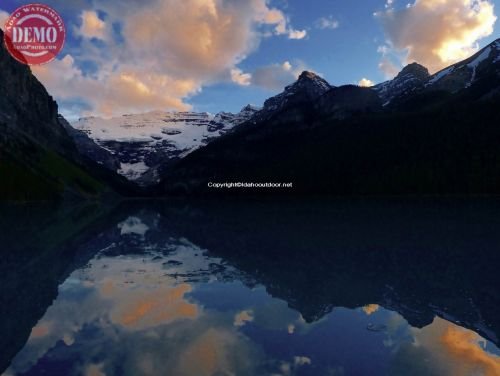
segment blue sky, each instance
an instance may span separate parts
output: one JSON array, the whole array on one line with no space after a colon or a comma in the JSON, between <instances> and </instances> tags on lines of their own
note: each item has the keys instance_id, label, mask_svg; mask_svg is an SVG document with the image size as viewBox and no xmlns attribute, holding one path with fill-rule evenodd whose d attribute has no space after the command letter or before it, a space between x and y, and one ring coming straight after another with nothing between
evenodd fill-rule
<instances>
[{"instance_id":1,"label":"blue sky","mask_svg":"<svg viewBox=\"0 0 500 376\"><path fill-rule=\"evenodd\" d=\"M407 62L418 61L434 72L466 56L500 36L496 17L500 4L500 0L410 0L411 7L401 0L370 0L351 2L336 0L174 0L124 0L120 1L90 0L46 0L45 4L52 6L61 13L65 21L68 35L65 47L58 60L33 70L59 102L63 114L71 118L92 114L107 116L158 109L209 111L214 113L221 110L236 111L248 103L261 105L265 99L279 92L304 69L313 70L335 85L357 83L364 78L366 84L381 82L397 73ZM4 0L0 5L0 23L13 10L26 2L14 0Z\"/></svg>"}]
</instances>

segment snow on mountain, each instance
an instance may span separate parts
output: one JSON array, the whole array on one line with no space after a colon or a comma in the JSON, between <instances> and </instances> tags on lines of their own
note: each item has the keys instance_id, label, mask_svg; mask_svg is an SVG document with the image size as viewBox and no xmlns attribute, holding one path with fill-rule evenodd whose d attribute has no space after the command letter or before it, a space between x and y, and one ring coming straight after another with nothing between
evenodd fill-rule
<instances>
[{"instance_id":1,"label":"snow on mountain","mask_svg":"<svg viewBox=\"0 0 500 376\"><path fill-rule=\"evenodd\" d=\"M426 88L437 90L443 90L453 92L469 87L483 75L488 74L492 67L496 70L496 74L500 73L499 67L497 66L500 61L500 39L498 39L469 58L461 62L457 63L438 72L432 76L425 85Z\"/></svg>"},{"instance_id":2,"label":"snow on mountain","mask_svg":"<svg viewBox=\"0 0 500 376\"><path fill-rule=\"evenodd\" d=\"M413 63L408 65L392 80L384 82L373 87L374 89L382 100L385 106L391 103L394 98L408 94L420 87L426 82L430 75L426 67L416 63Z\"/></svg>"},{"instance_id":3,"label":"snow on mountain","mask_svg":"<svg viewBox=\"0 0 500 376\"><path fill-rule=\"evenodd\" d=\"M392 80L384 82L373 87L383 102L385 107L394 102L396 98L404 98L410 95L426 91L446 91L452 93L469 87L481 77L485 77L492 73L500 74L500 68L498 64L500 61L500 38L484 48L469 58L465 60L450 66L430 76L426 68L416 63L413 63L407 66Z\"/></svg>"},{"instance_id":4,"label":"snow on mountain","mask_svg":"<svg viewBox=\"0 0 500 376\"><path fill-rule=\"evenodd\" d=\"M72 124L74 128L85 133L99 145L117 157L120 162L120 168L116 171L131 180L136 181L144 185L154 182L156 174L154 170L160 165L174 159L180 158L205 145L213 139L219 137L238 125L250 119L260 109L249 105L242 109L241 113L235 114L224 112L214 115L208 113L186 112L167 112L157 111L141 114L131 114L108 119L93 117L82 118Z\"/></svg>"}]
</instances>

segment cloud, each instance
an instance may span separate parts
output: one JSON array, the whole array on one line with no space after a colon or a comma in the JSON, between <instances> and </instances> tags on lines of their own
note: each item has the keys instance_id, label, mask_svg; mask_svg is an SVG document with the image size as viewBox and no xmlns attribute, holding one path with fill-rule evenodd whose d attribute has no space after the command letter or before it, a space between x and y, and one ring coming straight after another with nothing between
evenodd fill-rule
<instances>
[{"instance_id":1,"label":"cloud","mask_svg":"<svg viewBox=\"0 0 500 376\"><path fill-rule=\"evenodd\" d=\"M89 39L94 38L103 40L107 39L108 33L108 28L105 22L99 18L98 14L94 11L83 11L80 16L81 24L79 28L76 28L75 33Z\"/></svg>"},{"instance_id":2,"label":"cloud","mask_svg":"<svg viewBox=\"0 0 500 376\"><path fill-rule=\"evenodd\" d=\"M312 362L310 358L305 356L295 356L294 359L294 363L296 366L311 365Z\"/></svg>"},{"instance_id":3,"label":"cloud","mask_svg":"<svg viewBox=\"0 0 500 376\"><path fill-rule=\"evenodd\" d=\"M147 225L142 222L140 218L134 217L131 216L124 221L118 224L117 226L120 230L120 235L126 235L135 234L143 237L149 229Z\"/></svg>"},{"instance_id":4,"label":"cloud","mask_svg":"<svg viewBox=\"0 0 500 376\"><path fill-rule=\"evenodd\" d=\"M60 294L33 330L32 334L24 347L12 362L7 374L20 374L28 372L45 357L62 341L69 349L68 374L95 376L119 374L127 375L162 375L167 370L176 375L208 375L221 374L246 375L258 374L256 367L262 362L260 350L227 319L226 312L215 310L204 311L188 294L193 290L191 285L179 282L176 277L166 275L163 263L172 258L172 244L179 244L177 238L164 248L170 254L160 261L156 252L118 258L101 255L90 262L85 269L76 270L68 280L60 286ZM191 274L202 266L193 264L192 253L200 251L190 249L191 255L178 270L179 274ZM71 346L75 346L81 356L77 362L71 362ZM176 250L176 258L186 254L182 247ZM89 330L98 332L99 336L90 336L86 334ZM203 268L215 260L206 259ZM143 247L150 242L142 242Z\"/></svg>"},{"instance_id":5,"label":"cloud","mask_svg":"<svg viewBox=\"0 0 500 376\"><path fill-rule=\"evenodd\" d=\"M392 78L396 76L399 72L401 67L395 64L389 59L385 57L383 57L378 66L379 68L384 74L386 78Z\"/></svg>"},{"instance_id":6,"label":"cloud","mask_svg":"<svg viewBox=\"0 0 500 376\"><path fill-rule=\"evenodd\" d=\"M172 373L178 375L226 375L251 374L255 371L253 363L256 357L255 352L248 341L234 332L223 328L210 328L193 340L179 355L177 366Z\"/></svg>"},{"instance_id":7,"label":"cloud","mask_svg":"<svg viewBox=\"0 0 500 376\"><path fill-rule=\"evenodd\" d=\"M366 78L362 78L358 83L359 86L364 87L370 87L374 86L374 82Z\"/></svg>"},{"instance_id":8,"label":"cloud","mask_svg":"<svg viewBox=\"0 0 500 376\"><path fill-rule=\"evenodd\" d=\"M290 39L294 39L298 40L303 39L307 36L307 31L305 30L290 30L288 33L289 40Z\"/></svg>"},{"instance_id":9,"label":"cloud","mask_svg":"<svg viewBox=\"0 0 500 376\"><path fill-rule=\"evenodd\" d=\"M339 21L335 20L332 15L328 17L323 17L319 19L315 22L315 26L319 29L336 29L340 26Z\"/></svg>"},{"instance_id":10,"label":"cloud","mask_svg":"<svg viewBox=\"0 0 500 376\"><path fill-rule=\"evenodd\" d=\"M231 75L231 80L235 83L242 86L247 86L251 84L252 75L248 73L244 73L241 69L237 68L233 68L235 69L231 69L230 73Z\"/></svg>"},{"instance_id":11,"label":"cloud","mask_svg":"<svg viewBox=\"0 0 500 376\"><path fill-rule=\"evenodd\" d=\"M252 310L244 310L235 315L234 321L233 325L239 327L246 325L248 322L252 322L254 319Z\"/></svg>"},{"instance_id":12,"label":"cloud","mask_svg":"<svg viewBox=\"0 0 500 376\"><path fill-rule=\"evenodd\" d=\"M290 26L287 18L283 12L276 8L268 8L267 1L265 0L251 0L250 2L254 4L257 10L257 15L256 20L265 24L274 26L274 34L279 35L287 35L289 39L304 39L307 35L307 30L298 30L294 29Z\"/></svg>"},{"instance_id":13,"label":"cloud","mask_svg":"<svg viewBox=\"0 0 500 376\"><path fill-rule=\"evenodd\" d=\"M380 306L376 304L370 304L365 306L361 309L368 315L371 315L378 311L380 308ZM362 86L364 85L359 85ZM369 85L372 86L374 85Z\"/></svg>"},{"instance_id":14,"label":"cloud","mask_svg":"<svg viewBox=\"0 0 500 376\"><path fill-rule=\"evenodd\" d=\"M440 339L446 350L452 357L455 357L468 365L473 369L482 370L480 373L486 376L500 375L500 357L487 352L480 344L485 341L476 333L454 326L449 325L445 330Z\"/></svg>"},{"instance_id":15,"label":"cloud","mask_svg":"<svg viewBox=\"0 0 500 376\"><path fill-rule=\"evenodd\" d=\"M262 87L269 90L281 90L286 86L290 84L297 79L301 72L306 69L305 65L299 62L295 65L286 60L283 64L274 64L257 68L252 74L252 82L254 85Z\"/></svg>"},{"instance_id":16,"label":"cloud","mask_svg":"<svg viewBox=\"0 0 500 376\"><path fill-rule=\"evenodd\" d=\"M477 41L492 34L494 25L497 18L494 12L494 4L488 0L415 0L415 2L402 9L396 10L392 8L392 2L388 3L387 10L375 13L376 18L381 22L391 48L396 51L406 51L403 60L404 65L415 61L424 65L433 72L471 55L479 48Z\"/></svg>"},{"instance_id":17,"label":"cloud","mask_svg":"<svg viewBox=\"0 0 500 376\"><path fill-rule=\"evenodd\" d=\"M79 3L72 8L70 2L60 5L80 15L81 23L76 27L68 29L76 35L84 37L67 46L67 54L50 64L40 67L34 67L33 71L56 99L73 112L83 108L83 115L97 115L108 116L159 109L166 110L190 110L189 99L205 87L214 83L232 81L244 86L249 85L252 77L238 68L238 64L257 49L261 40L273 36L301 39L307 35L306 30L298 30L292 27L286 14L276 7L269 6L267 0L235 0L231 1L211 0L127 0L112 3L101 0L92 0L87 10Z\"/></svg>"},{"instance_id":18,"label":"cloud","mask_svg":"<svg viewBox=\"0 0 500 376\"><path fill-rule=\"evenodd\" d=\"M0 9L0 27L3 31L6 22L9 17L9 14L6 12Z\"/></svg>"},{"instance_id":19,"label":"cloud","mask_svg":"<svg viewBox=\"0 0 500 376\"><path fill-rule=\"evenodd\" d=\"M387 0L385 6L386 9L390 9L393 5L394 4L394 0Z\"/></svg>"},{"instance_id":20,"label":"cloud","mask_svg":"<svg viewBox=\"0 0 500 376\"><path fill-rule=\"evenodd\" d=\"M500 375L500 357L487 349L485 345L486 341L475 332L460 327L443 319L436 317L433 323L421 329L411 328L409 333L413 338L412 342L399 347L396 351L393 363L395 374L404 373L404 370L420 368L427 374L468 375L475 374L487 376Z\"/></svg>"},{"instance_id":21,"label":"cloud","mask_svg":"<svg viewBox=\"0 0 500 376\"><path fill-rule=\"evenodd\" d=\"M185 79L176 79L165 74L149 72L145 66L120 65L116 71L103 66L97 76L86 75L76 66L74 57L67 55L60 60L55 60L49 64L32 67L33 72L47 87L50 93L58 99L82 101L90 104L91 110L85 113L99 114L106 116L110 116L127 112L135 112L158 108L166 109L189 110L190 106L184 102L183 98L195 93L199 90L199 84L193 80Z\"/></svg>"},{"instance_id":22,"label":"cloud","mask_svg":"<svg viewBox=\"0 0 500 376\"><path fill-rule=\"evenodd\" d=\"M140 294L131 294L129 291L129 297L123 300L124 303L115 307L110 313L110 317L113 322L122 325L131 330L141 330L172 322L181 319L195 319L199 313L197 306L184 300L184 295L192 291L192 287L187 284L181 284L178 286L160 289L150 292L141 291ZM114 298L119 294L115 291Z\"/></svg>"}]
</instances>

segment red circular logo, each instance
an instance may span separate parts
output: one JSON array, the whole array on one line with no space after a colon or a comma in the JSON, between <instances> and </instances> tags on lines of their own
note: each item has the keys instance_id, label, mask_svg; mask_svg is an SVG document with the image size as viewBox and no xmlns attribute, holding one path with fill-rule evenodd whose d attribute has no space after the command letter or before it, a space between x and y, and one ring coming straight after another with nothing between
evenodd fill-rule
<instances>
[{"instance_id":1,"label":"red circular logo","mask_svg":"<svg viewBox=\"0 0 500 376\"><path fill-rule=\"evenodd\" d=\"M11 14L6 23L4 29L4 41L7 49L14 58L22 63L30 65L40 65L52 61L63 48L66 35L64 23L61 17L55 10L48 6L43 4L28 4L17 9Z\"/></svg>"}]
</instances>

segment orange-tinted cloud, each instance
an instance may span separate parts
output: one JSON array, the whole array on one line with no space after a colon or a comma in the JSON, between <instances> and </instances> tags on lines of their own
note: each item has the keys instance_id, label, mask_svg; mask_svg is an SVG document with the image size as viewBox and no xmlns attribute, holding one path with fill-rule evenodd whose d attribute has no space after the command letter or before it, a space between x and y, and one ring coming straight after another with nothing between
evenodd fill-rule
<instances>
[{"instance_id":1,"label":"orange-tinted cloud","mask_svg":"<svg viewBox=\"0 0 500 376\"><path fill-rule=\"evenodd\" d=\"M89 102L92 108L91 113L110 116L126 112L132 112L158 108L163 109L187 110L191 107L182 100L199 90L198 83L188 79L176 79L167 75L148 72L145 67L123 65L120 71L103 71L99 77L86 76L76 67L74 58L69 54L60 60L55 60L50 64L32 67L34 74L47 86L50 93L57 98L62 99L80 98Z\"/></svg>"},{"instance_id":2,"label":"orange-tinted cloud","mask_svg":"<svg viewBox=\"0 0 500 376\"><path fill-rule=\"evenodd\" d=\"M486 376L496 376L500 375L500 357L494 355L486 352L480 345L481 337L474 332L466 330L450 325L444 332L441 337L441 341L447 351L452 356L467 364L473 369L477 369L479 374Z\"/></svg>"},{"instance_id":3,"label":"orange-tinted cloud","mask_svg":"<svg viewBox=\"0 0 500 376\"><path fill-rule=\"evenodd\" d=\"M473 331L462 328L454 324L437 317L433 323L422 329L412 329L414 341L409 352L407 352L405 357L407 360L406 367L419 366L423 365L433 371L432 373L459 376L479 375L486 376L495 376L500 375L500 357L486 350L482 345L487 341ZM422 354L426 354L424 359L422 359Z\"/></svg>"},{"instance_id":4,"label":"orange-tinted cloud","mask_svg":"<svg viewBox=\"0 0 500 376\"><path fill-rule=\"evenodd\" d=\"M376 312L380 309L380 306L376 304L370 304L366 306L365 306L362 308L364 312L368 315L370 315ZM362 86L361 84L360 86Z\"/></svg>"},{"instance_id":5,"label":"orange-tinted cloud","mask_svg":"<svg viewBox=\"0 0 500 376\"><path fill-rule=\"evenodd\" d=\"M477 40L493 34L493 27L497 18L494 12L494 4L488 0L416 0L404 9L395 10L389 3L387 10L375 14L382 24L389 42L396 51L406 50L407 55L403 64L417 62L424 65L432 72L436 71L455 62L466 58L478 49Z\"/></svg>"},{"instance_id":6,"label":"orange-tinted cloud","mask_svg":"<svg viewBox=\"0 0 500 376\"><path fill-rule=\"evenodd\" d=\"M84 102L91 108L85 114L91 114L108 116L152 110L190 110L189 98L200 91L204 86L219 82L233 82L247 87L251 81L251 75L242 71L236 66L257 48L261 40L267 36L280 35L293 39L303 39L307 31L294 29L283 11L269 6L267 0L235 0L230 2L214 0L148 0L147 5L134 1L127 2L126 7L116 3L99 2L95 8L107 13L104 21L95 10L80 10L81 25L73 30L82 39L76 53L69 54L45 66L33 68L34 73L58 100ZM97 72L90 73L81 68L83 62L90 62L97 68ZM120 38L110 25L121 23ZM91 43L90 39L100 39L100 44Z\"/></svg>"},{"instance_id":7,"label":"orange-tinted cloud","mask_svg":"<svg viewBox=\"0 0 500 376\"><path fill-rule=\"evenodd\" d=\"M246 323L251 322L254 320L253 313L253 311L249 310L245 310L241 312L235 315L235 316L233 325L239 327L246 325Z\"/></svg>"},{"instance_id":8,"label":"orange-tinted cloud","mask_svg":"<svg viewBox=\"0 0 500 376\"><path fill-rule=\"evenodd\" d=\"M97 12L93 11L86 10L81 13L81 26L76 29L76 33L84 37L89 39L94 38L103 40L108 37L108 27L104 21L98 17Z\"/></svg>"},{"instance_id":9,"label":"orange-tinted cloud","mask_svg":"<svg viewBox=\"0 0 500 376\"><path fill-rule=\"evenodd\" d=\"M30 338L38 338L47 336L50 332L50 325L47 323L40 323L32 329Z\"/></svg>"},{"instance_id":10,"label":"orange-tinted cloud","mask_svg":"<svg viewBox=\"0 0 500 376\"><path fill-rule=\"evenodd\" d=\"M200 376L223 375L252 374L251 370L256 365L253 363L255 355L251 348L250 344L241 336L234 332L223 328L209 328L185 348L180 355L178 360L178 364L173 374L181 376L194 375Z\"/></svg>"},{"instance_id":11,"label":"orange-tinted cloud","mask_svg":"<svg viewBox=\"0 0 500 376\"><path fill-rule=\"evenodd\" d=\"M396 76L399 72L401 69L401 67L399 67L386 57L383 57L378 66L381 71L383 72L385 77L388 78L392 78Z\"/></svg>"},{"instance_id":12,"label":"orange-tinted cloud","mask_svg":"<svg viewBox=\"0 0 500 376\"><path fill-rule=\"evenodd\" d=\"M188 303L184 299L184 295L191 291L191 286L187 284L181 284L181 285L147 293L143 291L139 294L130 293L129 297L121 296L120 304L113 310L111 317L113 321L132 329L141 329L161 325L180 319L194 319L198 314L198 309L196 305Z\"/></svg>"},{"instance_id":13,"label":"orange-tinted cloud","mask_svg":"<svg viewBox=\"0 0 500 376\"><path fill-rule=\"evenodd\" d=\"M358 83L359 86L364 87L370 87L374 86L374 82L366 78L362 78Z\"/></svg>"},{"instance_id":14,"label":"orange-tinted cloud","mask_svg":"<svg viewBox=\"0 0 500 376\"><path fill-rule=\"evenodd\" d=\"M231 80L239 85L243 86L247 86L251 84L252 75L248 73L244 73L241 69L235 68L233 70L232 68L230 72L231 76Z\"/></svg>"}]
</instances>

